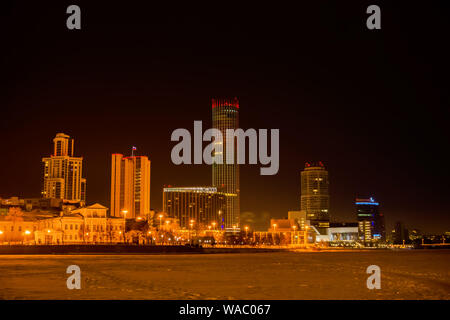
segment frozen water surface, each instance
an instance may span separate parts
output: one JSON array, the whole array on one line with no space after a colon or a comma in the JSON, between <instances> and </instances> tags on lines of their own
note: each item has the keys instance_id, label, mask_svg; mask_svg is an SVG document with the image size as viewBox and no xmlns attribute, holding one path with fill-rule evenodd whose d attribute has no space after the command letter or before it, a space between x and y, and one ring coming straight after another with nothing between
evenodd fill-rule
<instances>
[{"instance_id":1,"label":"frozen water surface","mask_svg":"<svg viewBox=\"0 0 450 320\"><path fill-rule=\"evenodd\" d=\"M0 256L0 299L450 299L450 250L420 250L362 252L284 252L237 254L140 255L10 255ZM66 286L66 267L73 264L78 265L81 269L82 282L80 290L69 290ZM366 268L370 265L378 265L381 269L381 290L368 290L366 284Z\"/></svg>"}]
</instances>

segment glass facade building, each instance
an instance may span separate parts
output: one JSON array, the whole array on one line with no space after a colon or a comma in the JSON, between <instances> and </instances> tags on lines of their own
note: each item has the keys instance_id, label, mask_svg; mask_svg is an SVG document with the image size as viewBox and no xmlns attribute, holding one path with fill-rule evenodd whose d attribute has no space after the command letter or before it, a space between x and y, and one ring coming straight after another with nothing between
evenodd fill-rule
<instances>
[{"instance_id":1,"label":"glass facade building","mask_svg":"<svg viewBox=\"0 0 450 320\"><path fill-rule=\"evenodd\" d=\"M181 228L190 229L190 220L194 220L195 228L207 229L210 225L215 229L222 228L222 222L224 215L226 204L226 197L223 193L217 192L217 188L213 187L191 187L175 188L163 188L163 210L169 217L177 219Z\"/></svg>"},{"instance_id":2,"label":"glass facade building","mask_svg":"<svg viewBox=\"0 0 450 320\"><path fill-rule=\"evenodd\" d=\"M311 225L317 228L321 234L326 234L326 230L329 226L330 219L329 208L329 185L328 172L321 161L317 163L306 163L304 169L301 173L301 210L306 211L306 219L309 220Z\"/></svg>"},{"instance_id":3,"label":"glass facade building","mask_svg":"<svg viewBox=\"0 0 450 320\"><path fill-rule=\"evenodd\" d=\"M227 148L226 129L238 129L239 123L239 101L236 98L232 99L212 99L212 115L213 127L221 131L223 136L222 147L222 152L223 164L212 163L212 185L220 192L226 194L226 203L223 220L225 228L229 230L239 230L240 218L240 201L239 178L239 166L236 159L237 151L237 142L234 143L234 159L233 163L227 163Z\"/></svg>"},{"instance_id":4,"label":"glass facade building","mask_svg":"<svg viewBox=\"0 0 450 320\"><path fill-rule=\"evenodd\" d=\"M366 246L373 246L380 242L385 241L385 223L383 214L379 212L379 203L375 201L375 199L371 197L367 198L357 198L355 202L357 212L358 228L358 236L360 241Z\"/></svg>"}]
</instances>

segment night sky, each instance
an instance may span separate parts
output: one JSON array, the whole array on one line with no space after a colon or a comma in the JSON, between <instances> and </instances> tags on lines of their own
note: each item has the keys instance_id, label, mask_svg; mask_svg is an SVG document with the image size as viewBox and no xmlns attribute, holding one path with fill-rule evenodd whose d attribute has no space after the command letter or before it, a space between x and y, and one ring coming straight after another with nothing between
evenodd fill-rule
<instances>
[{"instance_id":1,"label":"night sky","mask_svg":"<svg viewBox=\"0 0 450 320\"><path fill-rule=\"evenodd\" d=\"M448 13L439 2L354 2L331 1L293 6L256 3L252 6L223 2L219 5L186 3L182 6L172 2L167 7L138 5L131 2L56 1L53 5L32 1L12 4L3 10L0 28L2 42L0 107L0 197L40 197L41 158L52 153L52 140L57 132L63 132L75 138L75 154L84 158L88 203L98 202L109 206L111 153L129 154L135 145L139 155L148 155L152 162L151 201L153 209L162 209L162 189L164 185L181 186L211 185L211 168L206 165L173 165L170 159L172 130L185 128L193 132L193 120L203 120L204 130L211 126L211 97L238 97L240 101L240 128L280 128L280 170L276 176L259 176L260 165L241 165L241 218L259 228L268 228L270 217L286 217L288 210L300 209L300 173L306 161L322 160L330 172L331 214L333 221L356 221L354 202L355 195L371 195L379 201L390 231L395 221L401 220L410 228L417 228L428 233L450 232L449 197L449 124L448 37L449 24ZM381 6L382 30L366 29L366 8L370 3ZM66 7L72 4L81 6L81 30L67 30L66 25Z\"/></svg>"}]
</instances>

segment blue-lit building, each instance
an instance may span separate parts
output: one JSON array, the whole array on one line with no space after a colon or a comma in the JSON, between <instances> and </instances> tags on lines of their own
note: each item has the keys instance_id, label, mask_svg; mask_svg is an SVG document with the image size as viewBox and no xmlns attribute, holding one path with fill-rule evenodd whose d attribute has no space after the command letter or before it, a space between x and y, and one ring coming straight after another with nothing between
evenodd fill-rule
<instances>
[{"instance_id":1,"label":"blue-lit building","mask_svg":"<svg viewBox=\"0 0 450 320\"><path fill-rule=\"evenodd\" d=\"M385 242L385 226L384 215L380 212L379 208L379 204L374 198L370 197L368 198L357 198L355 202L357 212L358 228L358 237L360 241L366 246L376 246L382 242Z\"/></svg>"}]
</instances>

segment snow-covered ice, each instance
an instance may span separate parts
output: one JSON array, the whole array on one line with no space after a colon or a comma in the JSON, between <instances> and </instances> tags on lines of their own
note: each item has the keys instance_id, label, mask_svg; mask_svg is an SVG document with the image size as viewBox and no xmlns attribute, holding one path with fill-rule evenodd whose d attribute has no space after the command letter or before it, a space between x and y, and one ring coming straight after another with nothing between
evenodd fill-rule
<instances>
[{"instance_id":1,"label":"snow-covered ice","mask_svg":"<svg viewBox=\"0 0 450 320\"><path fill-rule=\"evenodd\" d=\"M137 255L0 255L0 299L450 299L450 250L421 250L387 251L361 252L284 252L237 254ZM81 268L81 290L69 290L66 286L66 267L74 264ZM366 268L370 265L378 265L381 269L381 290L369 290L366 285Z\"/></svg>"}]
</instances>

